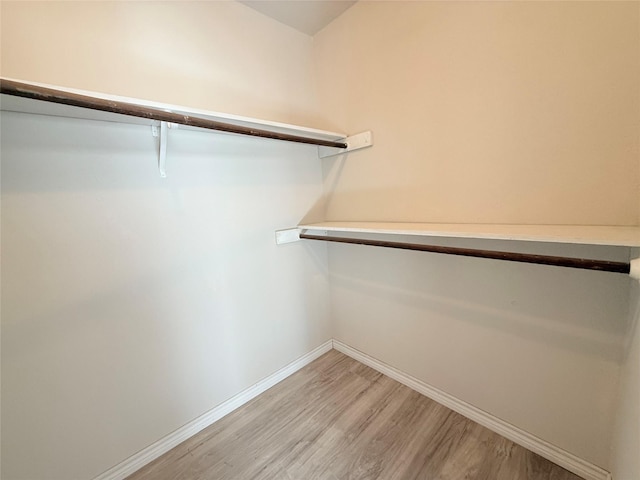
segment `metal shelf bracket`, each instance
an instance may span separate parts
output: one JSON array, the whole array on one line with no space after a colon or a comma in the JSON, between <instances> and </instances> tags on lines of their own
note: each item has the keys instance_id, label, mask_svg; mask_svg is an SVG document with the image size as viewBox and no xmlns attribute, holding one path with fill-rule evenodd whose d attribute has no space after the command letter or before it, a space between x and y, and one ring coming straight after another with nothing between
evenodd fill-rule
<instances>
[{"instance_id":1,"label":"metal shelf bracket","mask_svg":"<svg viewBox=\"0 0 640 480\"><path fill-rule=\"evenodd\" d=\"M300 241L299 233L300 235L300 229L296 228L291 228L287 229L279 230L275 232L276 240L276 244L282 244L295 242Z\"/></svg>"},{"instance_id":2,"label":"metal shelf bracket","mask_svg":"<svg viewBox=\"0 0 640 480\"><path fill-rule=\"evenodd\" d=\"M318 147L318 153L320 158L323 158L343 154L351 151L373 146L373 137L371 131L366 131L361 133L347 137L341 141L347 144L347 148L343 149L339 148L322 146Z\"/></svg>"},{"instance_id":3,"label":"metal shelf bracket","mask_svg":"<svg viewBox=\"0 0 640 480\"><path fill-rule=\"evenodd\" d=\"M152 135L158 139L158 166L160 177L166 178L166 155L167 147L168 129L178 126L168 122L162 121L157 125L152 126Z\"/></svg>"},{"instance_id":4,"label":"metal shelf bracket","mask_svg":"<svg viewBox=\"0 0 640 480\"><path fill-rule=\"evenodd\" d=\"M629 273L630 277L631 277L639 281L640 281L640 258L630 259L630 269Z\"/></svg>"}]
</instances>

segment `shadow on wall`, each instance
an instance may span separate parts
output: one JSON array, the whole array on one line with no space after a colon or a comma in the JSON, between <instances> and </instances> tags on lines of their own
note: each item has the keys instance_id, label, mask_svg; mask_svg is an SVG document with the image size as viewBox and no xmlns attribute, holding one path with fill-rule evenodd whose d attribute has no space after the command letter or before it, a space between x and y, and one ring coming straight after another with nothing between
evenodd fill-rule
<instances>
[{"instance_id":1,"label":"shadow on wall","mask_svg":"<svg viewBox=\"0 0 640 480\"><path fill-rule=\"evenodd\" d=\"M326 220L343 220L454 223L598 225L636 225L635 217L624 214L624 205L620 205L620 198L612 199L611 206L604 201L587 209L589 203L577 192L560 190L546 192L543 185L529 185L526 175L515 175L498 181L486 173L464 171L463 165L456 174L446 173L441 165L426 166L426 161L410 163L410 158L381 153L379 137L373 150L354 151L339 158L322 160L326 202ZM619 207L620 213L602 217L604 211L600 206L604 203L609 208ZM588 189L600 190L605 187L594 181ZM588 185L587 180L577 179L577 185ZM471 184L469 177L476 180Z\"/></svg>"},{"instance_id":2,"label":"shadow on wall","mask_svg":"<svg viewBox=\"0 0 640 480\"><path fill-rule=\"evenodd\" d=\"M2 135L12 140L2 144L3 168L12 182L4 181L2 187L3 193L22 192L95 192L118 191L137 193L169 187L187 190L194 188L215 189L223 194L225 189L285 188L289 189L302 188L319 184L319 167L315 164L315 146L219 132L171 129L168 136L167 157L167 178L159 178L157 151L157 142L148 126L8 112L3 112ZM33 171L39 171L39 176L34 178ZM8 161L16 157L20 161Z\"/></svg>"},{"instance_id":3,"label":"shadow on wall","mask_svg":"<svg viewBox=\"0 0 640 480\"><path fill-rule=\"evenodd\" d=\"M327 208L331 201L336 187L340 178L341 173L349 156L348 152L330 157L325 158L320 160L322 164L324 187L322 195L307 213L299 222L301 224L315 223L325 221L327 216Z\"/></svg>"},{"instance_id":4,"label":"shadow on wall","mask_svg":"<svg viewBox=\"0 0 640 480\"><path fill-rule=\"evenodd\" d=\"M243 137L176 130L169 140L168 179L159 178L151 129L138 126L2 112L2 376L7 395L3 395L3 434L12 441L2 443L5 474L33 478L90 478L270 374L328 339L328 314L319 308L327 302L326 270L311 278L326 248L316 245L313 260L302 244L281 248L274 243L274 230L292 225L317 199L321 189L320 170L313 147Z\"/></svg>"},{"instance_id":5,"label":"shadow on wall","mask_svg":"<svg viewBox=\"0 0 640 480\"><path fill-rule=\"evenodd\" d=\"M584 271L537 265L517 264L492 260L448 256L419 252L409 252L371 247L347 245L332 245L330 252L332 291L343 290L350 292L349 296L371 305L378 305L379 309L373 308L374 314L390 313L399 327L402 323L416 321L427 324L443 320L454 323L469 323L536 342L616 362L620 362L625 334L625 318L628 299L628 278L618 274ZM412 312L413 319L396 315L395 311Z\"/></svg>"},{"instance_id":6,"label":"shadow on wall","mask_svg":"<svg viewBox=\"0 0 640 480\"><path fill-rule=\"evenodd\" d=\"M623 352L621 374L618 388L617 411L612 450L612 471L614 478L622 480L640 478L640 460L637 454L640 447L640 292L640 283L632 282L630 290L630 300L628 316L629 321L627 334ZM633 249L632 258L636 258L640 253L640 249Z\"/></svg>"},{"instance_id":7,"label":"shadow on wall","mask_svg":"<svg viewBox=\"0 0 640 480\"><path fill-rule=\"evenodd\" d=\"M629 290L629 301L628 324L626 329L625 338L622 355L622 364L627 364L632 350L634 340L638 334L638 330L640 327L640 281L632 281ZM632 252L631 258L638 258L640 255L640 249L633 249Z\"/></svg>"}]
</instances>

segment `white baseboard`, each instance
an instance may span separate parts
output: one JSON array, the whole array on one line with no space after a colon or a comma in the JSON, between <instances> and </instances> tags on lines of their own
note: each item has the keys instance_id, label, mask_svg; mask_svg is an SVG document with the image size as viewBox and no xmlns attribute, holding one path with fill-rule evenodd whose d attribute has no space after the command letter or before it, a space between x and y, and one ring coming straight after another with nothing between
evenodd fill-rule
<instances>
[{"instance_id":1,"label":"white baseboard","mask_svg":"<svg viewBox=\"0 0 640 480\"><path fill-rule=\"evenodd\" d=\"M333 348L378 371L489 429L555 463L587 480L611 480L611 474L603 469L471 405L448 394L337 340L330 340L281 369L163 438L132 456L98 476L93 480L122 480L176 446L283 380Z\"/></svg>"},{"instance_id":2,"label":"white baseboard","mask_svg":"<svg viewBox=\"0 0 640 480\"><path fill-rule=\"evenodd\" d=\"M122 480L176 446L246 403L310 363L333 348L331 339L315 349L250 387L173 432L103 473L97 476L94 480Z\"/></svg>"},{"instance_id":3,"label":"white baseboard","mask_svg":"<svg viewBox=\"0 0 640 480\"><path fill-rule=\"evenodd\" d=\"M541 439L490 414L409 375L345 344L334 339L333 348L424 395L514 442L587 480L611 480L611 474L603 469Z\"/></svg>"}]
</instances>

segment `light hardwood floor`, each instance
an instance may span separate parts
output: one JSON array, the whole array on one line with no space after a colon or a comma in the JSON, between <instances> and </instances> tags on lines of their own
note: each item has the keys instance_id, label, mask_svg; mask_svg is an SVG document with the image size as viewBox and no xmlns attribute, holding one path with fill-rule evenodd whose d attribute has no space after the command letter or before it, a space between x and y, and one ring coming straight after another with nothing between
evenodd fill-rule
<instances>
[{"instance_id":1,"label":"light hardwood floor","mask_svg":"<svg viewBox=\"0 0 640 480\"><path fill-rule=\"evenodd\" d=\"M576 476L523 448L341 353L332 350L298 372L130 476L127 480L221 480L225 479L344 480L358 479L431 480L580 480Z\"/></svg>"}]
</instances>

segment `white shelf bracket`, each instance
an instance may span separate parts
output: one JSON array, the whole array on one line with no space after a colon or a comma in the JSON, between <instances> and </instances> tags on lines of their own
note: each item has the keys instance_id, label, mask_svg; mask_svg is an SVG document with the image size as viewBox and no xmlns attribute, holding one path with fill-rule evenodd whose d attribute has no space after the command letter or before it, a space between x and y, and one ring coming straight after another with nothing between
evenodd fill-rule
<instances>
[{"instance_id":1,"label":"white shelf bracket","mask_svg":"<svg viewBox=\"0 0 640 480\"><path fill-rule=\"evenodd\" d=\"M281 244L291 243L301 241L300 235L306 232L307 229L298 227L280 230L275 231L276 244L280 245ZM314 230L312 233L319 235L328 235L328 231L324 230Z\"/></svg>"},{"instance_id":2,"label":"white shelf bracket","mask_svg":"<svg viewBox=\"0 0 640 480\"><path fill-rule=\"evenodd\" d=\"M155 125L151 127L153 136L158 138L158 165L159 173L162 178L166 178L166 156L167 146L168 128L171 128L173 125L167 122L161 121L159 127Z\"/></svg>"},{"instance_id":3,"label":"white shelf bracket","mask_svg":"<svg viewBox=\"0 0 640 480\"><path fill-rule=\"evenodd\" d=\"M347 144L347 148L343 149L332 147L328 147L322 146L318 147L318 153L320 158L324 158L337 155L364 148L369 147L373 145L373 137L371 131L366 131L361 133L347 137L343 141Z\"/></svg>"},{"instance_id":4,"label":"white shelf bracket","mask_svg":"<svg viewBox=\"0 0 640 480\"><path fill-rule=\"evenodd\" d=\"M277 245L301 241L299 236L300 232L300 228L292 228L288 229L278 230L275 233L276 243Z\"/></svg>"},{"instance_id":5,"label":"white shelf bracket","mask_svg":"<svg viewBox=\"0 0 640 480\"><path fill-rule=\"evenodd\" d=\"M630 260L630 270L629 275L633 278L639 281L640 281L640 258L638 258Z\"/></svg>"}]
</instances>

